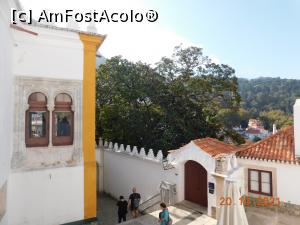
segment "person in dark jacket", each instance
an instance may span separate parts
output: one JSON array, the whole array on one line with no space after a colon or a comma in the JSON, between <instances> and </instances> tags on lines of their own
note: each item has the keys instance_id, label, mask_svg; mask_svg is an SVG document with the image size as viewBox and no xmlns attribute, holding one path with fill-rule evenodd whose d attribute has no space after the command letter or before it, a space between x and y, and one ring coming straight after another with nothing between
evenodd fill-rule
<instances>
[{"instance_id":1,"label":"person in dark jacket","mask_svg":"<svg viewBox=\"0 0 300 225\"><path fill-rule=\"evenodd\" d=\"M123 196L120 196L118 203L117 201L118 211L118 222L121 223L123 219L123 222L126 221L126 215L128 211L127 212L128 203L124 198Z\"/></svg>"},{"instance_id":2,"label":"person in dark jacket","mask_svg":"<svg viewBox=\"0 0 300 225\"><path fill-rule=\"evenodd\" d=\"M138 193L137 192L135 186L132 190L132 194L130 194L129 199L129 205L131 212L133 218L137 218L139 215L139 203L140 205L141 195Z\"/></svg>"}]
</instances>

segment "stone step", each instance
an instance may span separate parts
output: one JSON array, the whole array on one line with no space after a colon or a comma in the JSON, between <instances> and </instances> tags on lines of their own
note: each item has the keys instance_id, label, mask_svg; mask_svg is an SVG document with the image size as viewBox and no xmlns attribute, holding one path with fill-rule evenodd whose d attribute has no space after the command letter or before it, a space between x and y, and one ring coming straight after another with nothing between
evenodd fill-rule
<instances>
[{"instance_id":1,"label":"stone step","mask_svg":"<svg viewBox=\"0 0 300 225\"><path fill-rule=\"evenodd\" d=\"M173 221L173 224L192 225L216 225L217 221L214 219L204 214L203 212L199 211L200 210L204 211L203 210L203 209L196 208L196 210L192 209L190 204L186 203L180 203L173 206L169 206L168 208L170 213L170 215ZM156 225L158 224L158 220L159 212L162 210L156 210L152 212L138 218L122 223L122 225Z\"/></svg>"}]
</instances>

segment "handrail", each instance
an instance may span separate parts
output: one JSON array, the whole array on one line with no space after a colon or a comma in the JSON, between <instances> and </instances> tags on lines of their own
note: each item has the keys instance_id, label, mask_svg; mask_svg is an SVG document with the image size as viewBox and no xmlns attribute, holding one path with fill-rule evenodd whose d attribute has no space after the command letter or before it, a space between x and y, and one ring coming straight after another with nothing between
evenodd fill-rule
<instances>
[{"instance_id":1,"label":"handrail","mask_svg":"<svg viewBox=\"0 0 300 225\"><path fill-rule=\"evenodd\" d=\"M161 202L161 193L158 193L154 195L149 198L145 201L141 203L139 208L141 208L139 209L143 212L149 208L157 204L157 203ZM159 200L155 201L155 202L148 206L145 205L153 200L154 199L158 197L160 197ZM145 207L145 208L143 207L144 205Z\"/></svg>"},{"instance_id":2,"label":"handrail","mask_svg":"<svg viewBox=\"0 0 300 225\"><path fill-rule=\"evenodd\" d=\"M167 181L161 181L159 188L159 193L156 194L152 196L145 201L141 203L139 208L142 213L146 211L148 209L154 206L163 201L167 204L173 204L174 202L174 198L177 192L176 191L176 184L171 183Z\"/></svg>"},{"instance_id":3,"label":"handrail","mask_svg":"<svg viewBox=\"0 0 300 225\"><path fill-rule=\"evenodd\" d=\"M169 205L174 203L175 197L175 196L177 193L176 188L176 184L171 183L167 181L161 181L160 188L161 196L161 200L164 202Z\"/></svg>"}]
</instances>

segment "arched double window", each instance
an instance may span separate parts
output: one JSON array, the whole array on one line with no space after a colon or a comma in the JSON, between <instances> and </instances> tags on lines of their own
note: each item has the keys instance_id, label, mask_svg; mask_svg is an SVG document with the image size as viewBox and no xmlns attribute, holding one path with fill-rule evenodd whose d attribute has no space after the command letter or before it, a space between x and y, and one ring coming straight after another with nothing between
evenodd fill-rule
<instances>
[{"instance_id":1,"label":"arched double window","mask_svg":"<svg viewBox=\"0 0 300 225\"><path fill-rule=\"evenodd\" d=\"M52 115L52 143L54 146L63 145L72 145L73 143L74 125L74 113L72 110L72 99L68 94L63 93L59 94L55 97L55 108Z\"/></svg>"},{"instance_id":2,"label":"arched double window","mask_svg":"<svg viewBox=\"0 0 300 225\"><path fill-rule=\"evenodd\" d=\"M39 92L35 92L30 95L28 99L29 108L26 112L25 125L25 143L27 147L46 146L48 146L49 142L49 112L47 109L47 98L44 94Z\"/></svg>"}]
</instances>

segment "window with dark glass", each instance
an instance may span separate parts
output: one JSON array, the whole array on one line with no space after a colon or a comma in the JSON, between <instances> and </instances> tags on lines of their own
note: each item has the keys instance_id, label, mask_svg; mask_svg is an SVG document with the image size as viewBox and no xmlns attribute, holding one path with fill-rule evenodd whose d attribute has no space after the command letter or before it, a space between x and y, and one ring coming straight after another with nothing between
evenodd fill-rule
<instances>
[{"instance_id":1,"label":"window with dark glass","mask_svg":"<svg viewBox=\"0 0 300 225\"><path fill-rule=\"evenodd\" d=\"M48 146L49 142L49 112L47 109L47 100L46 96L42 93L38 92L31 94L28 99L29 108L26 112L25 125L25 143L27 147L29 147Z\"/></svg>"},{"instance_id":2,"label":"window with dark glass","mask_svg":"<svg viewBox=\"0 0 300 225\"><path fill-rule=\"evenodd\" d=\"M248 182L249 188L248 186L249 192L259 194L272 196L272 173L269 171L265 171L253 169L249 169L248 172Z\"/></svg>"},{"instance_id":3,"label":"window with dark glass","mask_svg":"<svg viewBox=\"0 0 300 225\"><path fill-rule=\"evenodd\" d=\"M52 135L52 144L57 146L60 145L72 145L73 143L74 120L74 114L72 110L72 99L68 94L62 93L58 94L55 98L55 109L53 112L52 118L53 122Z\"/></svg>"}]
</instances>

